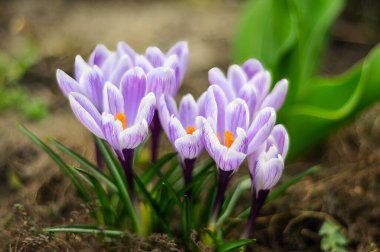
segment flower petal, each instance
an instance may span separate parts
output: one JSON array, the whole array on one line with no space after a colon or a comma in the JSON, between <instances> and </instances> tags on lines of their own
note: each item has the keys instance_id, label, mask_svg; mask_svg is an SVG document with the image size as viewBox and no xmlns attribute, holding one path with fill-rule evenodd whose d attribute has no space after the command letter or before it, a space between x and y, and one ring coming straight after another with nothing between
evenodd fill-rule
<instances>
[{"instance_id":1,"label":"flower petal","mask_svg":"<svg viewBox=\"0 0 380 252\"><path fill-rule=\"evenodd\" d=\"M106 83L103 90L103 107L105 112L110 114L115 115L119 113L124 113L124 100L122 95L118 88L110 82L106 82Z\"/></svg>"},{"instance_id":2,"label":"flower petal","mask_svg":"<svg viewBox=\"0 0 380 252\"><path fill-rule=\"evenodd\" d=\"M144 140L147 136L149 131L148 123L144 120L142 120L137 123L131 127L129 127L124 130L120 133L119 138L120 144L122 149L134 149L140 145Z\"/></svg>"},{"instance_id":3,"label":"flower petal","mask_svg":"<svg viewBox=\"0 0 380 252\"><path fill-rule=\"evenodd\" d=\"M282 79L277 83L269 95L267 95L267 96L263 102L261 107L263 108L266 107L271 107L275 109L277 111L282 105L285 99L287 93L288 87L288 82L286 79Z\"/></svg>"},{"instance_id":4,"label":"flower petal","mask_svg":"<svg viewBox=\"0 0 380 252\"><path fill-rule=\"evenodd\" d=\"M225 130L232 132L234 135L236 130L239 127L245 130L249 129L248 128L249 120L249 112L248 107L244 100L237 98L228 104L226 112L226 117L225 115L226 120L225 124L226 126Z\"/></svg>"},{"instance_id":5,"label":"flower petal","mask_svg":"<svg viewBox=\"0 0 380 252\"><path fill-rule=\"evenodd\" d=\"M123 55L119 60L116 65L115 69L113 69L112 73L110 76L110 82L114 84L118 87L120 87L120 81L122 77L129 69L133 67L133 64L131 60L128 55Z\"/></svg>"},{"instance_id":6,"label":"flower petal","mask_svg":"<svg viewBox=\"0 0 380 252\"><path fill-rule=\"evenodd\" d=\"M141 100L145 96L146 92L146 76L142 68L138 67L134 67L126 72L123 76L120 83L120 87L121 93L124 99L124 110L126 115L127 121L127 125L131 125L135 120L136 116Z\"/></svg>"},{"instance_id":7,"label":"flower petal","mask_svg":"<svg viewBox=\"0 0 380 252\"><path fill-rule=\"evenodd\" d=\"M134 61L136 57L137 54L136 53L128 44L122 41L117 44L117 53L119 57L122 55L128 55L131 60Z\"/></svg>"},{"instance_id":8,"label":"flower petal","mask_svg":"<svg viewBox=\"0 0 380 252\"><path fill-rule=\"evenodd\" d=\"M282 158L280 157L271 159L267 161L263 160L259 157L259 161L258 159L256 170L257 169L256 173L255 182L255 188L257 192L260 190L268 190L275 186L276 182L277 183L281 176L284 168L284 163Z\"/></svg>"},{"instance_id":9,"label":"flower petal","mask_svg":"<svg viewBox=\"0 0 380 252\"><path fill-rule=\"evenodd\" d=\"M244 85L240 90L238 97L244 100L248 106L250 121L253 116L256 110L257 102L257 92L255 87L251 85Z\"/></svg>"},{"instance_id":10,"label":"flower petal","mask_svg":"<svg viewBox=\"0 0 380 252\"><path fill-rule=\"evenodd\" d=\"M169 121L169 127L168 125L169 131L169 137L170 141L174 144L174 143L177 139L186 135L186 132L179 120L176 117L172 116L171 117Z\"/></svg>"},{"instance_id":11,"label":"flower petal","mask_svg":"<svg viewBox=\"0 0 380 252\"><path fill-rule=\"evenodd\" d=\"M235 94L239 94L240 91L244 84L245 85L247 82L247 77L245 73L241 68L241 67L235 64L236 65L231 65L228 70L227 77L228 75L228 80L232 87L235 92Z\"/></svg>"},{"instance_id":12,"label":"flower petal","mask_svg":"<svg viewBox=\"0 0 380 252\"><path fill-rule=\"evenodd\" d=\"M72 92L69 96L69 102L74 114L80 122L94 134L100 138L104 138L102 131L100 127L101 121L101 117L98 111L88 98L83 95L79 93Z\"/></svg>"},{"instance_id":13,"label":"flower petal","mask_svg":"<svg viewBox=\"0 0 380 252\"><path fill-rule=\"evenodd\" d=\"M135 61L135 65L142 68L143 69L145 73L149 73L152 69L153 71L153 66L151 64L146 58L145 56L139 55L137 57L136 55Z\"/></svg>"},{"instance_id":14,"label":"flower petal","mask_svg":"<svg viewBox=\"0 0 380 252\"><path fill-rule=\"evenodd\" d=\"M120 146L119 135L122 131L122 124L119 120L115 120L114 116L110 114L104 113L103 112L101 121L102 123L102 129L104 136L105 140L116 150L120 150L124 149Z\"/></svg>"},{"instance_id":15,"label":"flower petal","mask_svg":"<svg viewBox=\"0 0 380 252\"><path fill-rule=\"evenodd\" d=\"M91 54L88 61L91 66L97 65L100 69L101 67L107 58L110 54L110 52L106 47L106 46L102 44L98 44L94 50Z\"/></svg>"},{"instance_id":16,"label":"flower petal","mask_svg":"<svg viewBox=\"0 0 380 252\"><path fill-rule=\"evenodd\" d=\"M255 75L259 72L263 71L264 69L261 63L256 59L250 59L246 61L245 61L242 66L243 69L247 75L249 81L254 75Z\"/></svg>"},{"instance_id":17,"label":"flower petal","mask_svg":"<svg viewBox=\"0 0 380 252\"><path fill-rule=\"evenodd\" d=\"M275 125L272 131L271 135L273 138L275 142L278 149L280 155L285 159L286 156L288 151L289 145L289 137L287 132L284 126L280 124L276 125Z\"/></svg>"},{"instance_id":18,"label":"flower petal","mask_svg":"<svg viewBox=\"0 0 380 252\"><path fill-rule=\"evenodd\" d=\"M191 159L197 158L201 153L203 149L203 142L201 136L201 132L200 130L196 130L191 134L187 134L184 136L177 139L174 143L174 145L179 154L182 158Z\"/></svg>"},{"instance_id":19,"label":"flower petal","mask_svg":"<svg viewBox=\"0 0 380 252\"><path fill-rule=\"evenodd\" d=\"M258 102L261 103L269 92L271 80L271 76L269 72L267 71L263 71L254 75L252 79L249 82L256 88L258 96Z\"/></svg>"},{"instance_id":20,"label":"flower petal","mask_svg":"<svg viewBox=\"0 0 380 252\"><path fill-rule=\"evenodd\" d=\"M245 131L241 128L237 128L236 133L237 136L233 142L229 149L232 150L239 152L245 153L247 152L247 148L248 140Z\"/></svg>"},{"instance_id":21,"label":"flower petal","mask_svg":"<svg viewBox=\"0 0 380 252\"><path fill-rule=\"evenodd\" d=\"M176 116L177 118L178 114L175 101L173 97L169 95L162 95L159 100L158 103L158 113L160 121L161 124L167 136L169 137L169 121L172 115Z\"/></svg>"},{"instance_id":22,"label":"flower petal","mask_svg":"<svg viewBox=\"0 0 380 252\"><path fill-rule=\"evenodd\" d=\"M276 113L273 108L265 108L258 112L258 113L247 132L248 138L248 154L252 153L256 149L268 138L274 126L276 119Z\"/></svg>"},{"instance_id":23,"label":"flower petal","mask_svg":"<svg viewBox=\"0 0 380 252\"><path fill-rule=\"evenodd\" d=\"M179 69L179 80L178 78L177 83L179 86L182 82L184 78L185 74L187 70L189 59L189 52L188 43L184 41L179 41L174 45L170 48L167 54L167 58L173 55L176 55L178 59Z\"/></svg>"},{"instance_id":24,"label":"flower petal","mask_svg":"<svg viewBox=\"0 0 380 252\"><path fill-rule=\"evenodd\" d=\"M145 56L152 65L155 68L163 66L165 60L165 56L159 48L155 47L148 47L146 50Z\"/></svg>"},{"instance_id":25,"label":"flower petal","mask_svg":"<svg viewBox=\"0 0 380 252\"><path fill-rule=\"evenodd\" d=\"M102 91L104 83L104 77L102 71L96 66L92 67L94 68L89 68L83 71L82 75L81 75L79 83L83 92L92 102L99 111L102 111L102 104L103 100L102 95Z\"/></svg>"},{"instance_id":26,"label":"flower petal","mask_svg":"<svg viewBox=\"0 0 380 252\"><path fill-rule=\"evenodd\" d=\"M207 95L205 103L205 114L206 118L210 118L213 120L213 124L216 128L215 127L215 132L218 132L223 133L225 130L225 112L227 104L227 98L226 98L224 93L220 87L215 85L213 85L209 87L207 91Z\"/></svg>"},{"instance_id":27,"label":"flower petal","mask_svg":"<svg viewBox=\"0 0 380 252\"><path fill-rule=\"evenodd\" d=\"M163 94L170 94L172 89L176 86L175 74L173 70L171 68L167 67L159 67L150 71L147 75L147 90L148 92L152 92L157 96L155 97L159 97Z\"/></svg>"},{"instance_id":28,"label":"flower petal","mask_svg":"<svg viewBox=\"0 0 380 252\"><path fill-rule=\"evenodd\" d=\"M234 94L232 88L223 73L219 68L215 67L211 69L210 69L208 73L208 79L211 85L216 85L220 87L222 89L226 96L228 100L232 100L234 98Z\"/></svg>"},{"instance_id":29,"label":"flower petal","mask_svg":"<svg viewBox=\"0 0 380 252\"><path fill-rule=\"evenodd\" d=\"M72 92L80 92L80 86L78 82L68 75L63 71L59 69L57 69L56 74L57 81L61 90L66 97Z\"/></svg>"},{"instance_id":30,"label":"flower petal","mask_svg":"<svg viewBox=\"0 0 380 252\"><path fill-rule=\"evenodd\" d=\"M194 127L195 125L195 119L199 112L198 111L198 106L196 102L191 94L188 94L182 97L179 108L179 119L185 129L187 126Z\"/></svg>"},{"instance_id":31,"label":"flower petal","mask_svg":"<svg viewBox=\"0 0 380 252\"><path fill-rule=\"evenodd\" d=\"M155 95L151 92L150 92L142 99L138 109L136 118L134 123L136 124L137 123L142 120L145 120L149 126L154 116L154 115L156 107L156 99Z\"/></svg>"},{"instance_id":32,"label":"flower petal","mask_svg":"<svg viewBox=\"0 0 380 252\"><path fill-rule=\"evenodd\" d=\"M74 74L76 80L79 81L82 74L89 66L80 55L78 55L75 57L75 61Z\"/></svg>"},{"instance_id":33,"label":"flower petal","mask_svg":"<svg viewBox=\"0 0 380 252\"><path fill-rule=\"evenodd\" d=\"M178 59L176 55L172 55L168 58L167 58L164 64L165 67L169 67L174 70L176 81L176 85L172 87L171 94L173 97L177 94L181 81L180 76L180 69Z\"/></svg>"},{"instance_id":34,"label":"flower petal","mask_svg":"<svg viewBox=\"0 0 380 252\"><path fill-rule=\"evenodd\" d=\"M204 117L206 116L205 113L206 115L205 109L205 105L207 94L207 92L204 92L198 99L197 101L199 113L199 115Z\"/></svg>"}]
</instances>

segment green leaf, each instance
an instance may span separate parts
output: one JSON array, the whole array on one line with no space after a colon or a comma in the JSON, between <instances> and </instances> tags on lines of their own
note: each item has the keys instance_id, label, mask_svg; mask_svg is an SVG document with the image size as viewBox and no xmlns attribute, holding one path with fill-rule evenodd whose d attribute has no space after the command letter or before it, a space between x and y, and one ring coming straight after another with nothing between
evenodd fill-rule
<instances>
[{"instance_id":1,"label":"green leaf","mask_svg":"<svg viewBox=\"0 0 380 252\"><path fill-rule=\"evenodd\" d=\"M133 227L139 233L142 227L140 226L136 211L129 194L127 188L126 183L125 176L122 175L123 173L120 166L117 162L113 156L113 154L102 140L98 138L95 138L96 144L97 144L106 164L107 168L108 168L110 173L114 180L121 198L126 209L131 218Z\"/></svg>"},{"instance_id":2,"label":"green leaf","mask_svg":"<svg viewBox=\"0 0 380 252\"><path fill-rule=\"evenodd\" d=\"M123 237L128 235L128 233L124 231L119 230L105 229L92 225L61 225L63 226L52 227L43 229L44 232L55 233L78 233L87 234L100 235L104 235L114 237Z\"/></svg>"},{"instance_id":3,"label":"green leaf","mask_svg":"<svg viewBox=\"0 0 380 252\"><path fill-rule=\"evenodd\" d=\"M181 217L180 227L181 225L183 236L184 241L185 239L185 243L188 243L189 241L190 236L190 232L193 228L193 214L191 208L192 208L191 199L185 195L182 203L180 215Z\"/></svg>"},{"instance_id":4,"label":"green leaf","mask_svg":"<svg viewBox=\"0 0 380 252\"><path fill-rule=\"evenodd\" d=\"M165 155L158 160L153 164L147 168L145 173L141 176L141 181L145 184L149 183L157 173L157 171L161 169L166 163L176 156L177 156L177 154L176 152L172 152Z\"/></svg>"},{"instance_id":5,"label":"green leaf","mask_svg":"<svg viewBox=\"0 0 380 252\"><path fill-rule=\"evenodd\" d=\"M76 188L83 199L84 201L88 202L90 199L89 195L84 188L79 180L75 170L66 164L59 156L56 152L55 152L48 146L44 143L35 135L30 131L22 125L18 125L18 128L26 135L36 144L50 156L53 161L57 164L60 169L72 182Z\"/></svg>"},{"instance_id":6,"label":"green leaf","mask_svg":"<svg viewBox=\"0 0 380 252\"><path fill-rule=\"evenodd\" d=\"M58 141L54 139L50 138L49 137L49 141L55 146L63 152L79 163L88 171L101 182L106 184L112 191L117 191L117 188L113 181L112 181L97 167L89 161L82 156L68 148Z\"/></svg>"},{"instance_id":7,"label":"green leaf","mask_svg":"<svg viewBox=\"0 0 380 252\"><path fill-rule=\"evenodd\" d=\"M249 244L253 243L256 240L250 239L241 239L239 240L238 240L227 242L217 246L217 252L223 252L236 251Z\"/></svg>"}]
</instances>

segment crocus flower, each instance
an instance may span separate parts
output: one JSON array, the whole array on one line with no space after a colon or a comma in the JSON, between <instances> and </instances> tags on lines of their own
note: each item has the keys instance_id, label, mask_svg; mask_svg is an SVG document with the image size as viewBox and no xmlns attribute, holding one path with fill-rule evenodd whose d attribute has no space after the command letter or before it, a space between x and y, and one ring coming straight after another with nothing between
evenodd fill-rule
<instances>
[{"instance_id":1,"label":"crocus flower","mask_svg":"<svg viewBox=\"0 0 380 252\"><path fill-rule=\"evenodd\" d=\"M228 101L238 98L244 99L248 106L251 117L263 108L268 107L272 107L277 111L282 105L285 99L288 87L288 80L283 79L276 83L271 92L270 93L271 77L269 72L265 70L259 61L255 59L248 59L242 66L236 65L231 65L229 68L226 77L219 68L213 68L209 71L208 76L210 84L218 85L224 92Z\"/></svg>"},{"instance_id":2,"label":"crocus flower","mask_svg":"<svg viewBox=\"0 0 380 252\"><path fill-rule=\"evenodd\" d=\"M168 95L162 95L158 103L158 113L161 123L165 132L173 146L177 151L180 159L184 174L185 186L190 183L194 166L196 160L203 150L203 142L201 136L201 119L199 116L199 106L191 94L187 94L181 99L178 112L174 98Z\"/></svg>"},{"instance_id":3,"label":"crocus flower","mask_svg":"<svg viewBox=\"0 0 380 252\"><path fill-rule=\"evenodd\" d=\"M94 104L89 98L82 94L77 92L70 92L69 99L72 110L79 121L98 137L106 140L114 150L125 168L128 183L132 194L134 193L134 189L132 177L132 164L133 150L142 143L148 134L149 126L154 114L156 102L155 94L152 92L147 93L148 86L152 85L165 75L165 71L154 70L150 72L146 75L142 69L138 67L134 67L126 72L122 78L120 84L120 88L109 82L106 82L101 94L103 111L100 113Z\"/></svg>"},{"instance_id":4,"label":"crocus flower","mask_svg":"<svg viewBox=\"0 0 380 252\"><path fill-rule=\"evenodd\" d=\"M246 237L250 234L255 220L270 191L276 184L279 180L282 174L284 167L284 160L287 154L289 145L289 139L288 134L284 126L280 125L276 125L273 129L268 139L254 152L248 156L248 165L252 181L253 204L252 204L250 213L245 232Z\"/></svg>"}]
</instances>

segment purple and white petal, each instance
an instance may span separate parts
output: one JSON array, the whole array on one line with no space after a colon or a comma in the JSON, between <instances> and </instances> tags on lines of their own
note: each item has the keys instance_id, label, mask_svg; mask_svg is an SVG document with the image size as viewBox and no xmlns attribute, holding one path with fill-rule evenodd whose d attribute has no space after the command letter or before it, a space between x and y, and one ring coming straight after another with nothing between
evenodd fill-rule
<instances>
[{"instance_id":1,"label":"purple and white petal","mask_svg":"<svg viewBox=\"0 0 380 252\"><path fill-rule=\"evenodd\" d=\"M238 95L241 89L247 82L247 77L245 73L241 68L241 67L235 64L236 65L231 65L228 70L227 77L228 75L228 80L234 91L236 95Z\"/></svg>"},{"instance_id":2,"label":"purple and white petal","mask_svg":"<svg viewBox=\"0 0 380 252\"><path fill-rule=\"evenodd\" d=\"M110 76L109 81L119 87L120 87L120 83L121 79L126 72L131 68L133 67L133 63L132 62L128 55L124 55L118 60L117 64L113 70L112 74Z\"/></svg>"},{"instance_id":3,"label":"purple and white petal","mask_svg":"<svg viewBox=\"0 0 380 252\"><path fill-rule=\"evenodd\" d=\"M269 72L267 71L262 71L253 76L253 78L248 82L256 88L258 96L258 102L261 103L269 92L271 80L271 76Z\"/></svg>"},{"instance_id":4,"label":"purple and white petal","mask_svg":"<svg viewBox=\"0 0 380 252\"><path fill-rule=\"evenodd\" d=\"M153 118L156 108L156 99L155 95L151 92L150 92L142 99L138 109L136 118L134 122L135 124L142 120L145 120L149 126Z\"/></svg>"},{"instance_id":5,"label":"purple and white petal","mask_svg":"<svg viewBox=\"0 0 380 252\"><path fill-rule=\"evenodd\" d=\"M172 115L173 115L177 118L178 114L174 98L172 96L166 95L162 95L159 100L158 103L157 108L160 121L161 124L167 136L169 136L169 121Z\"/></svg>"},{"instance_id":6,"label":"purple and white petal","mask_svg":"<svg viewBox=\"0 0 380 252\"><path fill-rule=\"evenodd\" d=\"M116 67L118 60L118 58L114 52L111 52L111 53L107 58L103 64L101 68L101 69L106 80L110 80L111 76L112 75L114 70Z\"/></svg>"},{"instance_id":7,"label":"purple and white petal","mask_svg":"<svg viewBox=\"0 0 380 252\"><path fill-rule=\"evenodd\" d=\"M150 71L154 69L150 62L146 59L146 57L142 55L138 55L137 57L136 55L135 61L135 65L142 68L143 69L145 73L149 73Z\"/></svg>"},{"instance_id":8,"label":"purple and white petal","mask_svg":"<svg viewBox=\"0 0 380 252\"><path fill-rule=\"evenodd\" d=\"M184 41L180 41L170 48L167 54L167 57L170 57L172 55L176 55L178 59L179 67L179 75L178 86L183 81L185 74L187 70L189 59L189 52L188 43Z\"/></svg>"},{"instance_id":9,"label":"purple and white petal","mask_svg":"<svg viewBox=\"0 0 380 252\"><path fill-rule=\"evenodd\" d=\"M89 68L89 66L85 61L80 55L77 55L75 58L74 75L76 80L79 82L80 78L81 78L82 74L85 70Z\"/></svg>"},{"instance_id":10,"label":"purple and white petal","mask_svg":"<svg viewBox=\"0 0 380 252\"><path fill-rule=\"evenodd\" d=\"M205 92L198 98L197 102L199 115L203 117L206 117L205 106L207 94L207 92Z\"/></svg>"},{"instance_id":11,"label":"purple and white petal","mask_svg":"<svg viewBox=\"0 0 380 252\"><path fill-rule=\"evenodd\" d=\"M288 152L289 144L289 137L287 132L284 126L280 124L276 125L275 125L272 131L271 136L272 136L277 147L280 155L285 159L286 156Z\"/></svg>"},{"instance_id":12,"label":"purple and white petal","mask_svg":"<svg viewBox=\"0 0 380 252\"><path fill-rule=\"evenodd\" d=\"M123 149L121 145L120 146L119 135L123 129L122 122L119 122L121 121L115 119L113 115L105 113L102 114L101 125L103 134L106 141L116 150L121 150Z\"/></svg>"},{"instance_id":13,"label":"purple and white petal","mask_svg":"<svg viewBox=\"0 0 380 252\"><path fill-rule=\"evenodd\" d=\"M104 138L100 125L101 125L101 117L98 111L88 98L81 94L73 92L69 96L69 102L74 114L80 122L94 134L100 138Z\"/></svg>"},{"instance_id":14,"label":"purple and white petal","mask_svg":"<svg viewBox=\"0 0 380 252\"><path fill-rule=\"evenodd\" d=\"M225 130L230 132L235 133L236 129L239 127L245 130L249 129L248 128L249 120L249 112L248 107L244 100L237 98L228 104L226 112Z\"/></svg>"},{"instance_id":15,"label":"purple and white petal","mask_svg":"<svg viewBox=\"0 0 380 252\"><path fill-rule=\"evenodd\" d=\"M123 76L120 83L120 90L122 95L124 99L124 110L126 115L126 119L127 125L131 125L134 123L138 109L140 105L141 100L142 100L146 93L146 76L142 68L138 67L134 67L126 72Z\"/></svg>"},{"instance_id":16,"label":"purple and white petal","mask_svg":"<svg viewBox=\"0 0 380 252\"><path fill-rule=\"evenodd\" d=\"M232 149L229 149L224 146L216 146L215 151L215 156L214 160L219 168L225 171L236 171L240 166L246 157L246 154L236 151Z\"/></svg>"},{"instance_id":17,"label":"purple and white petal","mask_svg":"<svg viewBox=\"0 0 380 252\"><path fill-rule=\"evenodd\" d=\"M57 69L56 74L57 81L61 90L66 97L72 92L80 92L80 86L78 82L68 75L63 71L59 69Z\"/></svg>"},{"instance_id":18,"label":"purple and white petal","mask_svg":"<svg viewBox=\"0 0 380 252\"><path fill-rule=\"evenodd\" d=\"M244 85L241 89L238 95L239 98L243 99L246 103L248 107L250 120L252 120L254 114L256 110L258 100L257 96L257 92L255 87L251 85Z\"/></svg>"},{"instance_id":19,"label":"purple and white petal","mask_svg":"<svg viewBox=\"0 0 380 252\"><path fill-rule=\"evenodd\" d=\"M144 120L142 120L137 123L131 127L128 127L121 132L119 136L119 140L121 148L124 149L134 149L140 145L144 140L147 136L149 131L148 123Z\"/></svg>"},{"instance_id":20,"label":"purple and white petal","mask_svg":"<svg viewBox=\"0 0 380 252\"><path fill-rule=\"evenodd\" d=\"M269 136L274 126L276 119L276 113L273 108L265 108L258 112L258 113L247 132L248 140L248 154L249 154L255 151Z\"/></svg>"},{"instance_id":21,"label":"purple and white petal","mask_svg":"<svg viewBox=\"0 0 380 252\"><path fill-rule=\"evenodd\" d=\"M147 75L147 91L149 92L153 92L158 98L163 94L170 94L170 92L176 84L175 75L174 71L171 68L167 67L159 67L150 71Z\"/></svg>"},{"instance_id":22,"label":"purple and white petal","mask_svg":"<svg viewBox=\"0 0 380 252\"><path fill-rule=\"evenodd\" d=\"M83 71L79 81L82 91L92 102L99 111L102 111L103 100L102 93L103 88L105 80L102 71L96 66L92 67L94 68L89 68Z\"/></svg>"},{"instance_id":23,"label":"purple and white petal","mask_svg":"<svg viewBox=\"0 0 380 252\"><path fill-rule=\"evenodd\" d=\"M169 121L169 127L168 125L169 133L169 137L170 141L174 144L174 143L177 139L182 137L186 135L187 134L185 130L180 122L176 117L172 116Z\"/></svg>"},{"instance_id":24,"label":"purple and white petal","mask_svg":"<svg viewBox=\"0 0 380 252\"><path fill-rule=\"evenodd\" d=\"M131 60L134 61L135 59L137 54L136 53L127 43L123 42L119 42L117 45L117 51L118 57L121 57L123 55L128 55Z\"/></svg>"},{"instance_id":25,"label":"purple and white petal","mask_svg":"<svg viewBox=\"0 0 380 252\"><path fill-rule=\"evenodd\" d=\"M163 66L165 60L165 56L159 48L155 47L148 47L146 50L145 56L154 68L160 67Z\"/></svg>"},{"instance_id":26,"label":"purple and white petal","mask_svg":"<svg viewBox=\"0 0 380 252\"><path fill-rule=\"evenodd\" d=\"M256 170L255 185L257 193L260 190L270 190L277 183L281 176L284 168L284 164L283 160L280 155L278 158L274 158L267 160L263 160L260 155L257 163Z\"/></svg>"},{"instance_id":27,"label":"purple and white petal","mask_svg":"<svg viewBox=\"0 0 380 252\"><path fill-rule=\"evenodd\" d=\"M211 85L216 85L220 87L222 89L226 96L228 100L232 100L234 97L233 91L231 86L227 79L226 78L223 73L219 68L215 67L211 69L210 69L208 73L208 79Z\"/></svg>"},{"instance_id":28,"label":"purple and white petal","mask_svg":"<svg viewBox=\"0 0 380 252\"><path fill-rule=\"evenodd\" d=\"M216 161L217 149L220 147L218 146L223 147L220 142L214 130L212 125L213 121L210 119L203 119L202 122L201 132L204 145L204 146L206 150L212 158Z\"/></svg>"},{"instance_id":29,"label":"purple and white petal","mask_svg":"<svg viewBox=\"0 0 380 252\"><path fill-rule=\"evenodd\" d=\"M201 132L200 130L196 130L191 134L187 134L184 136L177 139L174 143L174 145L179 154L182 158L189 159L193 159L198 157L201 153L203 149L203 142L201 136Z\"/></svg>"},{"instance_id":30,"label":"purple and white petal","mask_svg":"<svg viewBox=\"0 0 380 252\"><path fill-rule=\"evenodd\" d=\"M106 83L103 90L103 107L105 112L110 114L115 115L119 113L124 113L124 100L122 95L118 88L110 82L106 82Z\"/></svg>"},{"instance_id":31,"label":"purple and white petal","mask_svg":"<svg viewBox=\"0 0 380 252\"><path fill-rule=\"evenodd\" d=\"M180 68L177 56L176 55L172 55L168 58L167 58L164 64L165 67L169 67L174 70L176 81L176 85L174 86L173 87L171 91L171 95L174 97L177 93L180 86L181 81L180 76Z\"/></svg>"},{"instance_id":32,"label":"purple and white petal","mask_svg":"<svg viewBox=\"0 0 380 252\"><path fill-rule=\"evenodd\" d=\"M237 128L236 131L236 137L229 149L232 150L239 152L246 153L247 151L248 140L245 131L241 128Z\"/></svg>"},{"instance_id":33,"label":"purple and white petal","mask_svg":"<svg viewBox=\"0 0 380 252\"><path fill-rule=\"evenodd\" d=\"M281 79L275 86L269 95L267 95L263 102L261 106L262 108L267 107L271 107L275 109L277 111L283 104L284 103L288 88L288 81L285 79Z\"/></svg>"},{"instance_id":34,"label":"purple and white petal","mask_svg":"<svg viewBox=\"0 0 380 252\"><path fill-rule=\"evenodd\" d=\"M216 132L224 133L225 129L225 114L227 103L227 99L224 93L220 87L215 85L213 85L209 87L207 91L207 95L205 103L205 114L206 118L210 118L213 120L213 124L216 128L215 129Z\"/></svg>"},{"instance_id":35,"label":"purple and white petal","mask_svg":"<svg viewBox=\"0 0 380 252\"><path fill-rule=\"evenodd\" d=\"M93 66L95 65L101 68L107 58L111 53L103 44L98 44L94 50L91 54L88 61L89 63L89 65Z\"/></svg>"},{"instance_id":36,"label":"purple and white petal","mask_svg":"<svg viewBox=\"0 0 380 252\"><path fill-rule=\"evenodd\" d=\"M259 72L263 71L264 69L261 63L256 59L250 59L246 61L245 61L242 66L243 69L247 75L249 81L254 75L255 75Z\"/></svg>"},{"instance_id":37,"label":"purple and white petal","mask_svg":"<svg viewBox=\"0 0 380 252\"><path fill-rule=\"evenodd\" d=\"M198 106L195 100L191 94L188 94L182 97L179 107L179 119L185 129L187 126L194 127L195 125L195 119L199 112L198 110Z\"/></svg>"}]
</instances>

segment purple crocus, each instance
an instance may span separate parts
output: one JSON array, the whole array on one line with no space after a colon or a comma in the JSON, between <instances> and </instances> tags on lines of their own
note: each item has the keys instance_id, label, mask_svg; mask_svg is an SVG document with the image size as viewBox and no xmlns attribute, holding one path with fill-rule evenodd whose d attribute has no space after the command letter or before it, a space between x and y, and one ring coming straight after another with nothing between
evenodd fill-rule
<instances>
[{"instance_id":1,"label":"purple crocus","mask_svg":"<svg viewBox=\"0 0 380 252\"><path fill-rule=\"evenodd\" d=\"M219 68L215 67L209 70L208 76L210 84L218 85L224 92L228 101L238 98L244 99L248 106L251 117L262 109L266 107L272 107L277 111L282 105L285 99L288 87L288 80L283 79L276 83L271 92L270 93L271 77L269 72L265 70L260 62L255 59L248 59L242 66L236 65L231 65L229 68L226 77Z\"/></svg>"},{"instance_id":2,"label":"purple crocus","mask_svg":"<svg viewBox=\"0 0 380 252\"><path fill-rule=\"evenodd\" d=\"M283 125L276 125L273 129L269 137L258 149L248 156L248 165L252 181L253 202L244 235L246 238L250 235L254 222L270 191L274 187L281 177L284 167L284 160L287 154L289 145L289 139L287 131Z\"/></svg>"},{"instance_id":3,"label":"purple crocus","mask_svg":"<svg viewBox=\"0 0 380 252\"><path fill-rule=\"evenodd\" d=\"M187 94L181 98L178 112L174 98L168 95L162 95L158 103L158 113L161 123L165 132L173 146L177 150L183 170L185 185L186 186L190 183L195 162L203 149L203 142L201 136L201 117L199 117L199 106L191 94ZM190 196L190 191L187 191L188 196Z\"/></svg>"},{"instance_id":4,"label":"purple crocus","mask_svg":"<svg viewBox=\"0 0 380 252\"><path fill-rule=\"evenodd\" d=\"M79 121L98 137L106 140L114 150L124 167L132 196L134 195L134 188L132 176L132 169L133 153L134 149L142 143L148 134L149 130L149 125L152 120L154 114L156 103L156 99L153 92L147 93L148 87L154 84L165 75L165 70L158 70L152 71L147 74L139 67L134 67L126 72L123 76L120 83L120 88L109 82L106 82L101 95L103 103L102 105L103 111L100 113L94 104L89 98L82 94L77 92L70 92L69 99L72 110Z\"/></svg>"}]
</instances>

